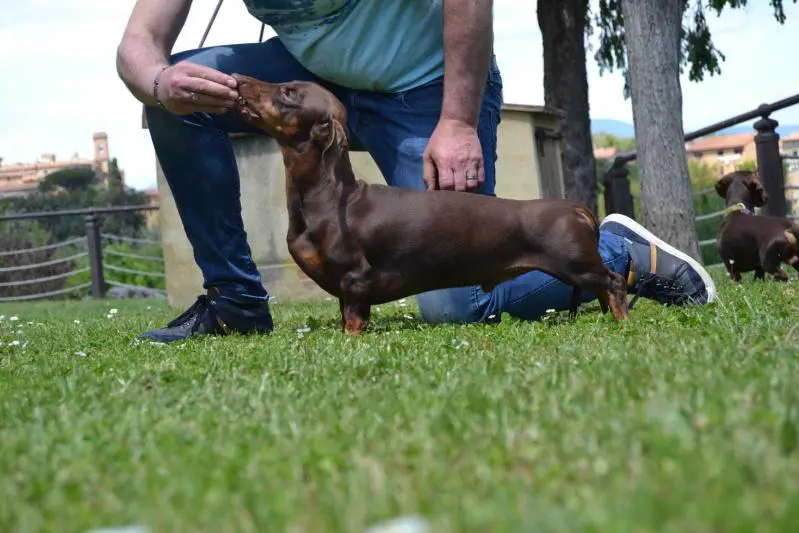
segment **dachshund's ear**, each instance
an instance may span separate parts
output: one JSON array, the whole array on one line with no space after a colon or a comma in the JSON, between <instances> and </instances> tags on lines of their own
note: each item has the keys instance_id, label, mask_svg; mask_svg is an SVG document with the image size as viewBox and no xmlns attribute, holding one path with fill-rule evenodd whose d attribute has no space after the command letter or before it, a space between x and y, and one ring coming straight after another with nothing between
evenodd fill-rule
<instances>
[{"instance_id":1,"label":"dachshund's ear","mask_svg":"<svg viewBox=\"0 0 799 533\"><path fill-rule=\"evenodd\" d=\"M323 151L327 151L334 143L340 148L344 147L348 145L347 135L343 125L337 120L329 117L314 124L311 129L311 137L314 142L323 145Z\"/></svg>"},{"instance_id":2,"label":"dachshund's ear","mask_svg":"<svg viewBox=\"0 0 799 533\"><path fill-rule=\"evenodd\" d=\"M715 185L715 189L719 196L726 199L726 194L733 177L732 174L727 174L720 179Z\"/></svg>"},{"instance_id":3,"label":"dachshund's ear","mask_svg":"<svg viewBox=\"0 0 799 533\"><path fill-rule=\"evenodd\" d=\"M758 178L758 174L753 174L752 178L750 182L750 187L752 192L753 198L753 203L755 207L762 207L766 204L768 200L768 196L763 186Z\"/></svg>"},{"instance_id":4,"label":"dachshund's ear","mask_svg":"<svg viewBox=\"0 0 799 533\"><path fill-rule=\"evenodd\" d=\"M324 144L327 147L331 133L331 121L328 117L313 124L311 131L311 139L316 143Z\"/></svg>"},{"instance_id":5,"label":"dachshund's ear","mask_svg":"<svg viewBox=\"0 0 799 533\"><path fill-rule=\"evenodd\" d=\"M348 146L348 138L345 126L338 120L332 118L331 122L334 133L334 139L340 150Z\"/></svg>"}]
</instances>

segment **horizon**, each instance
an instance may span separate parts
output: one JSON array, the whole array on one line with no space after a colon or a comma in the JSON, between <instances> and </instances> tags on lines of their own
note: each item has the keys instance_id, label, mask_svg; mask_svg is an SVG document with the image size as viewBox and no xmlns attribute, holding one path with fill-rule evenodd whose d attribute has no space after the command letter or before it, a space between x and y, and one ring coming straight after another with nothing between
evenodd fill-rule
<instances>
[{"instance_id":1,"label":"horizon","mask_svg":"<svg viewBox=\"0 0 799 533\"><path fill-rule=\"evenodd\" d=\"M14 124L0 131L0 157L7 164L36 162L43 153L55 153L59 161L67 159L76 152L83 157L92 153L92 133L102 130L109 135L109 153L118 160L128 185L140 191L155 185L156 162L149 136L141 127L141 104L132 97L115 73L115 50L134 3L109 3L99 0L79 0L70 4L46 0L8 6L0 27L0 70L17 73L0 88L0 118L4 124ZM799 43L799 36L790 29L799 23L799 5L785 4L787 19L783 26L774 19L772 8L763 2L735 10L726 10L720 17L707 13L715 45L726 57L719 76L707 77L703 83L688 82L687 74L682 75L684 129L686 133L791 95L790 87L799 86L799 74L791 69L793 45ZM505 103L543 105L543 58L535 4L518 0L496 0L494 9L495 51L503 78ZM631 102L622 98L623 81L619 71L601 76L590 48L587 52L591 121L615 121L633 125ZM243 2L224 2L205 45L214 45L256 41L261 24L247 13ZM217 2L196 0L174 48L175 52L196 47ZM799 123L799 105L771 115L780 122L779 130ZM778 78L779 83L754 83L758 79ZM267 26L264 39L274 35ZM588 41L596 47L596 36ZM591 0L593 8L599 0ZM53 99L54 86L58 97Z\"/></svg>"}]
</instances>

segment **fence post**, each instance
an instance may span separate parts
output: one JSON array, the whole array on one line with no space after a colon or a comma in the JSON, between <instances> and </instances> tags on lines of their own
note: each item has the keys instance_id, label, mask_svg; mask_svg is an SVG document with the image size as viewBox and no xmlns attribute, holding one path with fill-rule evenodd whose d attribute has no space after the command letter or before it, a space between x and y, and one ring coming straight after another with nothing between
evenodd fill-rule
<instances>
[{"instance_id":1,"label":"fence post","mask_svg":"<svg viewBox=\"0 0 799 533\"><path fill-rule=\"evenodd\" d=\"M610 168L603 177L605 209L606 214L615 213L619 213L634 219L635 217L633 200L630 187L629 174L629 170L626 163L615 159Z\"/></svg>"},{"instance_id":2,"label":"fence post","mask_svg":"<svg viewBox=\"0 0 799 533\"><path fill-rule=\"evenodd\" d=\"M96 214L91 214L85 217L89 264L91 273L92 287L92 297L95 299L100 299L104 297L105 285L102 262L102 245L101 241L99 216Z\"/></svg>"},{"instance_id":3,"label":"fence post","mask_svg":"<svg viewBox=\"0 0 799 533\"><path fill-rule=\"evenodd\" d=\"M762 117L754 123L754 129L758 132L755 137L758 171L769 199L762 209L763 213L772 216L783 217L787 216L787 205L785 191L785 179L779 145L779 134L775 131L779 124L776 120L770 118L767 106L761 105L759 109L762 110Z\"/></svg>"}]
</instances>

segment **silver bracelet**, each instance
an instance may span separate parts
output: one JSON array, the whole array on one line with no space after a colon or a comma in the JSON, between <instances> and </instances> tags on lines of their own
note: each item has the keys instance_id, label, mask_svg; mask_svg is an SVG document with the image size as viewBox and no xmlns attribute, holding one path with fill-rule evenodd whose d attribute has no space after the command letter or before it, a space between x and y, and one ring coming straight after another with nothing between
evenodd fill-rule
<instances>
[{"instance_id":1,"label":"silver bracelet","mask_svg":"<svg viewBox=\"0 0 799 533\"><path fill-rule=\"evenodd\" d=\"M161 76L164 71L172 65L168 65L161 68L156 75L153 82L153 96L156 102L162 109L166 110L166 108L160 99L158 95L158 90Z\"/></svg>"}]
</instances>

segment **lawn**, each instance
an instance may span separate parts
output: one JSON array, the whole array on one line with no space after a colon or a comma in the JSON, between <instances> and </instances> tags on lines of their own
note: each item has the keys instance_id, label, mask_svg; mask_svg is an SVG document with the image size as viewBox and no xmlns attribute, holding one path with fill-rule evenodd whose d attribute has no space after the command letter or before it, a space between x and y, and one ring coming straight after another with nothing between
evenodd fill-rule
<instances>
[{"instance_id":1,"label":"lawn","mask_svg":"<svg viewBox=\"0 0 799 533\"><path fill-rule=\"evenodd\" d=\"M362 532L369 526L395 517L417 514L427 519L431 532L486 531L786 532L799 530L799 374L798 281L783 285L751 281L736 287L717 271L721 302L702 308L665 308L641 299L627 324L615 324L590 304L574 323L555 313L537 324L505 319L498 325L428 327L420 322L413 300L378 307L371 332L357 339L340 335L335 301L298 305L275 303L276 332L268 337L205 338L170 346L133 343L136 333L172 318L176 313L154 302L42 303L2 307L0 325L0 532L83 532L93 528L139 524L151 532L314 531Z\"/></svg>"}]
</instances>

